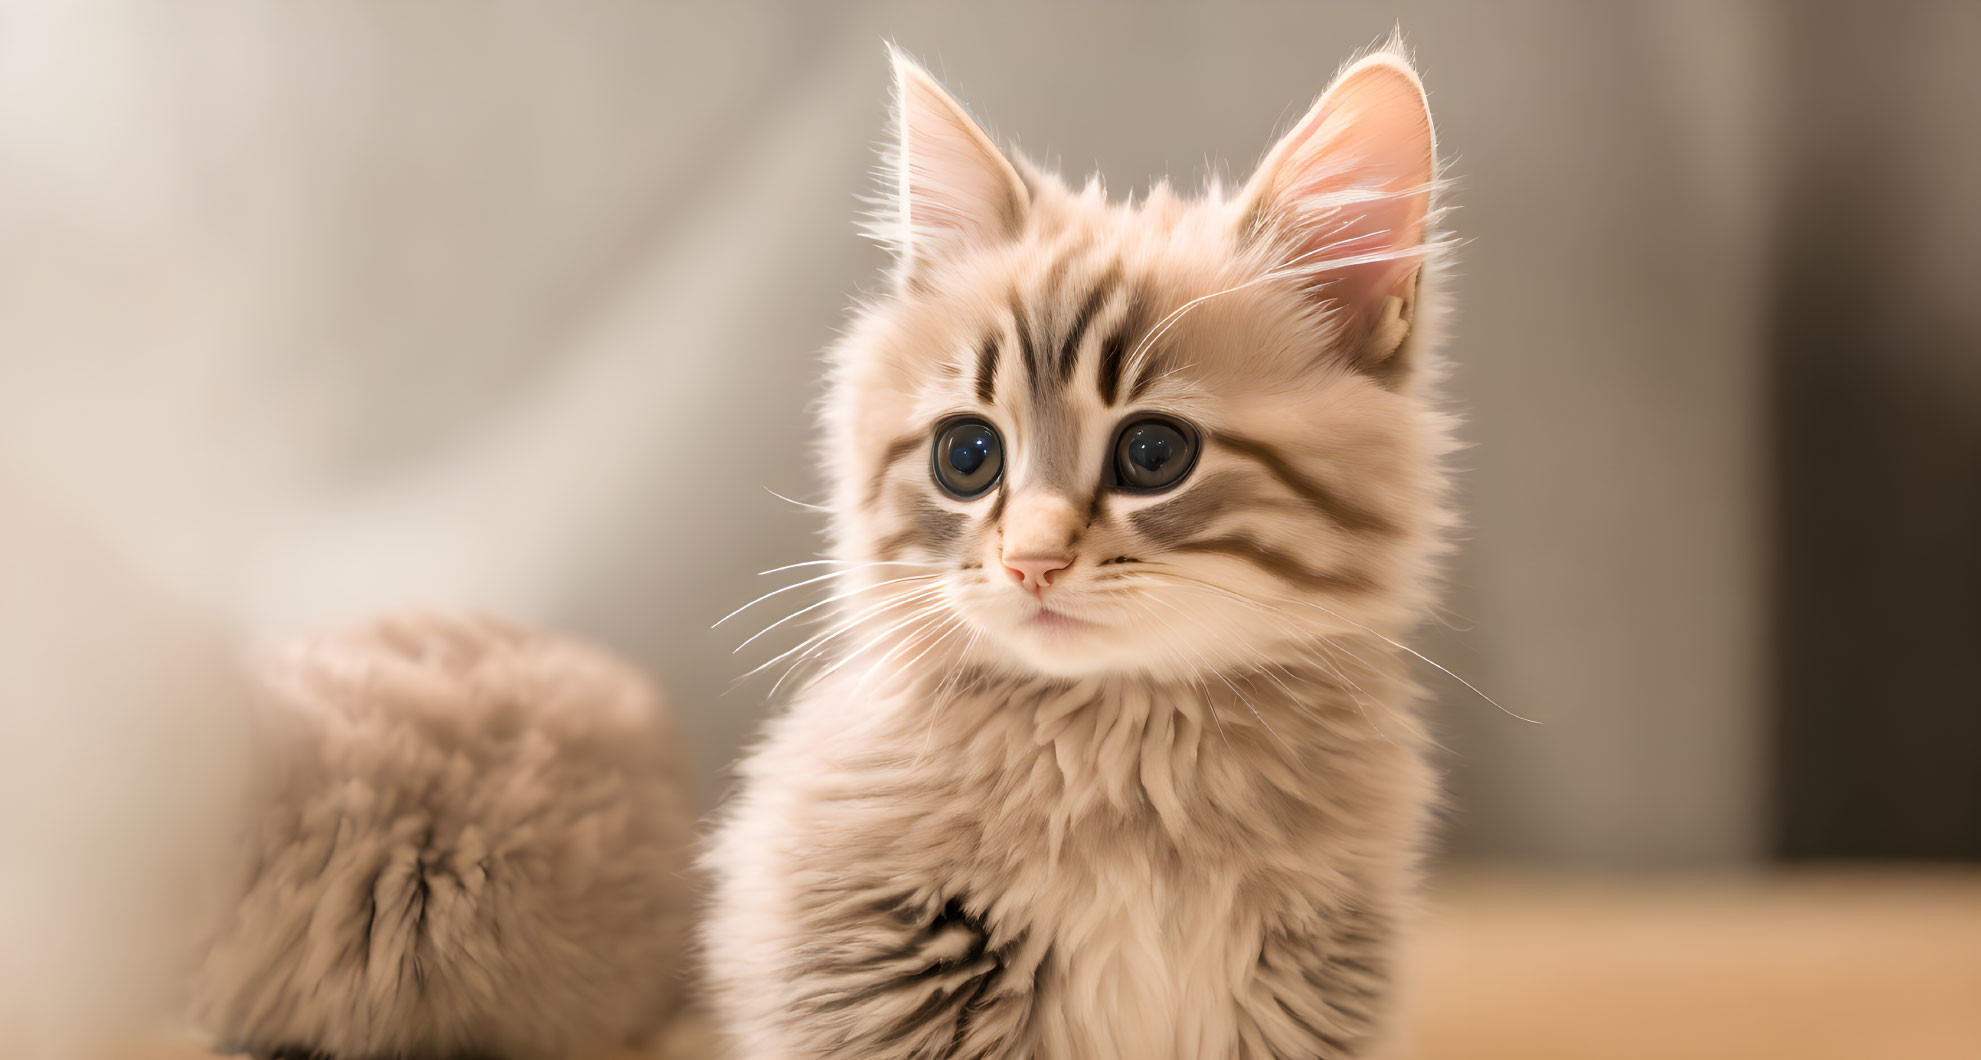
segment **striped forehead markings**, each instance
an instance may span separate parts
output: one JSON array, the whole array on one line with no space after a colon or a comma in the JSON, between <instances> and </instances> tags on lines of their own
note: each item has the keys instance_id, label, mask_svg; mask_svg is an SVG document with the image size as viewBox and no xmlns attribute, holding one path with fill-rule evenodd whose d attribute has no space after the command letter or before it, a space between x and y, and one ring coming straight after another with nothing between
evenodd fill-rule
<instances>
[{"instance_id":1,"label":"striped forehead markings","mask_svg":"<svg viewBox=\"0 0 1981 1060\"><path fill-rule=\"evenodd\" d=\"M1096 314L1108 298L1114 294L1120 283L1122 273L1120 261L1116 260L1103 271L1082 302L1063 340L1059 361L1059 383L1063 386L1071 381L1077 364L1081 342Z\"/></svg>"},{"instance_id":2,"label":"striped forehead markings","mask_svg":"<svg viewBox=\"0 0 1981 1060\"><path fill-rule=\"evenodd\" d=\"M1170 352L1160 340L1144 349L1151 340L1149 302L1138 284L1127 276L1122 259L1111 256L1105 265L1086 270L1089 278L1076 289L1066 281L1086 246L1075 243L1058 251L1035 294L1028 297L1026 285L1017 283L1008 292L1009 342L999 329L983 337L977 346L973 390L979 402L990 405L998 396L1004 349L1014 343L1025 387L1033 405L1042 410L1050 398L1071 385L1090 346L1095 352L1094 387L1107 408L1142 399L1166 373Z\"/></svg>"},{"instance_id":3,"label":"striped forehead markings","mask_svg":"<svg viewBox=\"0 0 1981 1060\"><path fill-rule=\"evenodd\" d=\"M1037 352L1034 344L1027 306L1020 293L1014 289L1011 299L1011 312L1020 354L1028 383L1035 388L1037 384Z\"/></svg>"},{"instance_id":4,"label":"striped forehead markings","mask_svg":"<svg viewBox=\"0 0 1981 1060\"><path fill-rule=\"evenodd\" d=\"M1120 321L1107 335L1101 343L1096 376L1096 386L1103 403L1110 407L1116 406L1119 396L1120 377L1130 338L1142 331L1142 302L1132 289L1128 294L1128 305Z\"/></svg>"},{"instance_id":5,"label":"striped forehead markings","mask_svg":"<svg viewBox=\"0 0 1981 1060\"><path fill-rule=\"evenodd\" d=\"M994 401L996 390L996 376L999 358L998 335L990 334L983 339L979 347L975 390L980 404L989 405Z\"/></svg>"}]
</instances>

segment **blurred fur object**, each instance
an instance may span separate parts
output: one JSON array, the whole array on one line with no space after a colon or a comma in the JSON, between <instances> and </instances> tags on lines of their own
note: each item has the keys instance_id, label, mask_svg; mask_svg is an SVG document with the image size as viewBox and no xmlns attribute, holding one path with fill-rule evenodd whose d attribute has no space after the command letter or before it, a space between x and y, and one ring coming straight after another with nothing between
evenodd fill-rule
<instances>
[{"instance_id":1,"label":"blurred fur object","mask_svg":"<svg viewBox=\"0 0 1981 1060\"><path fill-rule=\"evenodd\" d=\"M535 1060L644 1042L678 1009L683 987L683 944L692 902L688 857L693 828L664 706L652 687L628 666L579 643L488 619L403 617L288 646L262 667L255 730L263 763L232 905L202 954L194 988L194 1016L217 1047L269 1057Z\"/></svg>"}]
</instances>

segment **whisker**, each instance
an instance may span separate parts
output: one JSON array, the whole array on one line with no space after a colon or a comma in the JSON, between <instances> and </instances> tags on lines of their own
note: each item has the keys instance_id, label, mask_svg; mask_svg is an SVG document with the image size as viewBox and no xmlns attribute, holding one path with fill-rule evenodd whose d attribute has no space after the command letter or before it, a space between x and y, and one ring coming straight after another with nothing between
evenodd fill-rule
<instances>
[{"instance_id":1,"label":"whisker","mask_svg":"<svg viewBox=\"0 0 1981 1060\"><path fill-rule=\"evenodd\" d=\"M738 679L742 680L768 669L787 659L792 659L766 695L766 699L774 699L784 683L807 664L818 659L840 638L863 629L868 619L873 618L899 607L925 602L942 591L943 585L934 585L899 594L894 598L866 607L761 664Z\"/></svg>"},{"instance_id":2,"label":"whisker","mask_svg":"<svg viewBox=\"0 0 1981 1060\"><path fill-rule=\"evenodd\" d=\"M793 505L802 509L830 513L832 509L825 506L799 501L776 491L767 486L763 486L764 491L777 499Z\"/></svg>"},{"instance_id":3,"label":"whisker","mask_svg":"<svg viewBox=\"0 0 1981 1060\"><path fill-rule=\"evenodd\" d=\"M758 572L758 576L762 576L805 567L837 564L850 570L881 566L909 566L931 568L943 566L942 564L914 561L850 561L827 558L798 562Z\"/></svg>"},{"instance_id":4,"label":"whisker","mask_svg":"<svg viewBox=\"0 0 1981 1060\"><path fill-rule=\"evenodd\" d=\"M1315 654L1311 649L1316 645L1329 643L1326 638L1315 634L1311 643L1293 645L1299 658L1322 662L1350 687L1350 695L1366 722L1377 735L1394 746L1395 742L1368 712L1368 704L1372 698L1332 660ZM1185 589L1212 590L1236 601L1276 615L1284 615L1281 611L1229 590L1185 576L1173 575L1177 581L1185 583ZM1292 672L1276 661L1268 660L1268 665L1274 665L1292 677ZM1421 732L1406 722L1406 726L1420 738L1425 738ZM1393 716L1401 717L1398 713L1385 705L1383 709ZM1292 690L1281 681L1274 679L1293 696Z\"/></svg>"},{"instance_id":5,"label":"whisker","mask_svg":"<svg viewBox=\"0 0 1981 1060\"><path fill-rule=\"evenodd\" d=\"M1258 710L1255 704L1218 668L1211 667L1207 658L1200 652L1187 646L1183 646L1193 657L1197 658L1204 669L1208 669L1225 684L1268 732L1291 756L1295 755L1292 749L1277 733ZM1155 596L1155 602L1162 603L1209 633L1210 626L1169 601Z\"/></svg>"},{"instance_id":6,"label":"whisker","mask_svg":"<svg viewBox=\"0 0 1981 1060\"><path fill-rule=\"evenodd\" d=\"M1248 281L1192 299L1165 316L1148 336L1138 343L1127 359L1126 368L1131 371L1139 367L1142 355L1185 314L1206 301L1268 282L1295 277L1311 269L1295 267L1304 260L1326 252L1351 240L1340 240L1310 250ZM1329 267L1362 263L1350 260L1337 263L1325 263ZM1364 238L1367 234L1358 234L1355 238Z\"/></svg>"},{"instance_id":7,"label":"whisker","mask_svg":"<svg viewBox=\"0 0 1981 1060\"><path fill-rule=\"evenodd\" d=\"M1544 722L1515 713L1485 693L1471 682L1418 651L1331 609L1311 601L1296 600L1291 602L1317 609L1429 664L1510 717L1529 724L1540 725ZM1284 615L1283 611L1227 588L1167 569L1152 562L1143 573L1196 585L1224 596L1233 601L1273 613ZM1336 650L1347 650L1332 642L1327 643ZM1325 640L1319 633L1314 635Z\"/></svg>"},{"instance_id":8,"label":"whisker","mask_svg":"<svg viewBox=\"0 0 1981 1060\"><path fill-rule=\"evenodd\" d=\"M829 676L879 643L889 635L904 626L936 613L949 606L948 601L938 601L912 614L907 618L889 627L830 665L818 675L822 679Z\"/></svg>"},{"instance_id":9,"label":"whisker","mask_svg":"<svg viewBox=\"0 0 1981 1060\"><path fill-rule=\"evenodd\" d=\"M1308 601L1296 601L1323 611L1368 633L1432 666L1453 679L1510 717L1529 724L1539 725L1543 723L1536 719L1529 718L1516 713L1505 707L1479 689L1469 681L1414 649L1321 605Z\"/></svg>"},{"instance_id":10,"label":"whisker","mask_svg":"<svg viewBox=\"0 0 1981 1060\"><path fill-rule=\"evenodd\" d=\"M925 581L940 577L934 574L918 574L892 579L830 595L823 599L791 613L766 626L734 648L731 654L736 654L751 643L779 627L807 613L859 594L906 582Z\"/></svg>"},{"instance_id":11,"label":"whisker","mask_svg":"<svg viewBox=\"0 0 1981 1060\"><path fill-rule=\"evenodd\" d=\"M838 577L842 577L880 564L871 564L856 568L831 572L778 588L756 598L729 613L711 625L711 629L716 628L753 606L772 597L800 588ZM778 568L772 571L762 572L764 575L791 568ZM794 567L807 564L795 564Z\"/></svg>"},{"instance_id":12,"label":"whisker","mask_svg":"<svg viewBox=\"0 0 1981 1060\"><path fill-rule=\"evenodd\" d=\"M1345 670L1332 659L1313 651L1302 656L1318 662L1324 665L1349 687L1351 696L1364 720L1379 737L1393 746L1397 746L1395 741L1380 724L1375 721L1368 708L1370 703L1375 697L1367 695L1364 689L1347 674ZM1396 711L1388 711L1392 716L1396 716Z\"/></svg>"},{"instance_id":13,"label":"whisker","mask_svg":"<svg viewBox=\"0 0 1981 1060\"><path fill-rule=\"evenodd\" d=\"M855 693L864 688L867 682L878 670L903 649L910 647L929 632L931 627L945 631L914 657L903 661L897 669L905 671L937 645L951 632L960 627L961 618L953 612L933 622L926 621L868 668L854 686Z\"/></svg>"},{"instance_id":14,"label":"whisker","mask_svg":"<svg viewBox=\"0 0 1981 1060\"><path fill-rule=\"evenodd\" d=\"M773 684L766 698L773 699L786 680L809 664L820 661L837 640L864 627L865 620L900 606L926 602L930 591L917 591L890 602L877 610L873 608L817 635L794 650L803 649Z\"/></svg>"},{"instance_id":15,"label":"whisker","mask_svg":"<svg viewBox=\"0 0 1981 1060\"><path fill-rule=\"evenodd\" d=\"M941 591L942 586L936 584L899 595L894 598L869 607L847 618L837 625L802 642L798 645L774 657L743 675L745 677L753 676L802 651L815 650L836 637L858 628L865 619L895 607L921 599Z\"/></svg>"}]
</instances>

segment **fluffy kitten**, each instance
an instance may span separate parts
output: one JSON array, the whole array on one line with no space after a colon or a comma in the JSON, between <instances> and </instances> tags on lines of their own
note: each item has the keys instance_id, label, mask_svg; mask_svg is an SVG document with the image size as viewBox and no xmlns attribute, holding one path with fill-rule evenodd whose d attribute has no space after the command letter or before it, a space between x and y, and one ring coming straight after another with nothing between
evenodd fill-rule
<instances>
[{"instance_id":1,"label":"fluffy kitten","mask_svg":"<svg viewBox=\"0 0 1981 1060\"><path fill-rule=\"evenodd\" d=\"M898 148L886 235L899 251L894 287L833 350L823 444L842 597L835 627L815 644L827 660L742 767L743 782L707 858L718 890L704 939L721 1014L744 1057L1243 1058L1369 1056L1382 1039L1393 952L1434 787L1411 716L1398 638L1428 605L1431 560L1439 550L1448 425L1428 393L1437 373L1426 332L1436 151L1424 93L1409 63L1392 48L1350 64L1237 193L1186 201L1160 185L1138 202L1110 203L1096 181L1080 192L1008 158L926 72L896 55Z\"/></svg>"},{"instance_id":2,"label":"fluffy kitten","mask_svg":"<svg viewBox=\"0 0 1981 1060\"><path fill-rule=\"evenodd\" d=\"M260 778L239 874L191 984L195 1019L219 1047L260 1057L549 1060L642 1040L678 1006L690 907L688 851L693 828L663 706L651 686L631 668L582 644L484 619L407 616L296 644L267 661L256 720Z\"/></svg>"}]
</instances>

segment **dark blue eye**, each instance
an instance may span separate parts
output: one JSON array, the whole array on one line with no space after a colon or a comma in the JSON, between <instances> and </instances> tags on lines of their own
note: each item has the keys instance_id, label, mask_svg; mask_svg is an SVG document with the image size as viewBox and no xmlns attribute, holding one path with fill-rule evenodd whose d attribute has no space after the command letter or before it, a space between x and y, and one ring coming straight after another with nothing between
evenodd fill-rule
<instances>
[{"instance_id":1,"label":"dark blue eye","mask_svg":"<svg viewBox=\"0 0 1981 1060\"><path fill-rule=\"evenodd\" d=\"M1145 419L1131 423L1121 431L1115 447L1114 472L1118 486L1133 491L1159 491L1175 485L1191 470L1197 454L1194 433L1180 423L1163 419Z\"/></svg>"},{"instance_id":2,"label":"dark blue eye","mask_svg":"<svg viewBox=\"0 0 1981 1060\"><path fill-rule=\"evenodd\" d=\"M979 496L996 484L1002 469L1002 443L994 428L979 419L950 420L937 428L932 456L933 474L939 485L948 493L963 500Z\"/></svg>"}]
</instances>

